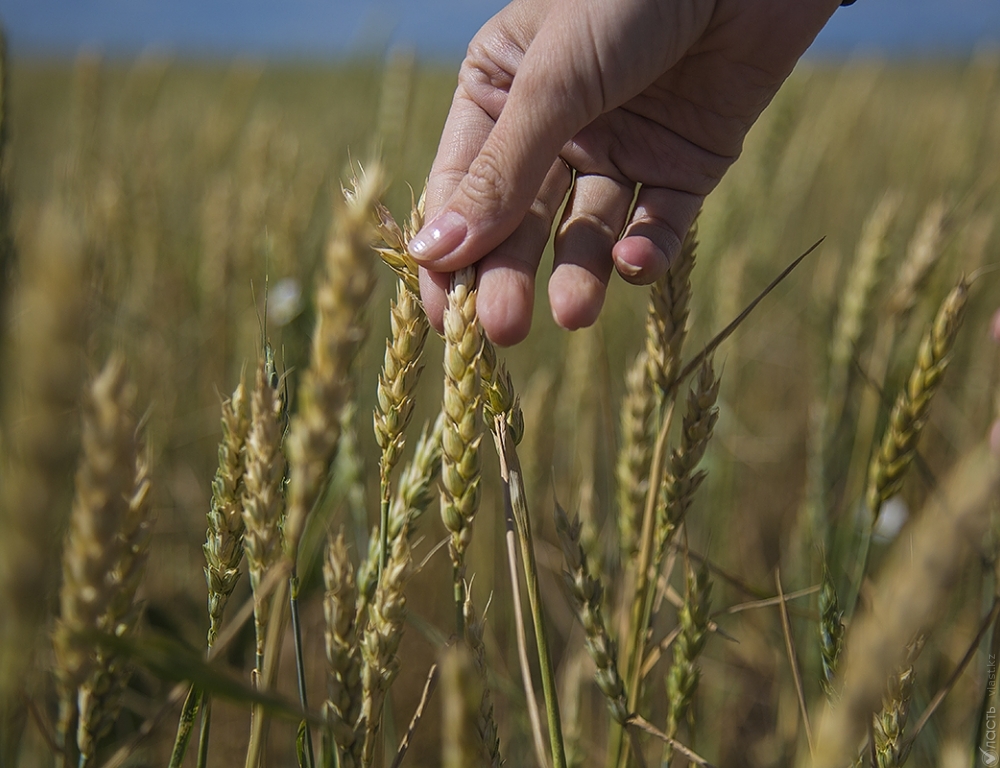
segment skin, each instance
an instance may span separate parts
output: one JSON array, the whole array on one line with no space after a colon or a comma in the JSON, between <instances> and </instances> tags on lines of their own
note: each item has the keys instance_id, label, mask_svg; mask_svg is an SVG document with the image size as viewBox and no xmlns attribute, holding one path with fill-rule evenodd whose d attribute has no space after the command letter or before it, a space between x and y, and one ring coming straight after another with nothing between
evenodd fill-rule
<instances>
[{"instance_id":1,"label":"skin","mask_svg":"<svg viewBox=\"0 0 1000 768\"><path fill-rule=\"evenodd\" d=\"M554 320L567 330L588 326L597 320L613 270L630 283L649 284L666 271L702 203L740 153L745 135L838 5L840 0L515 0L486 24L470 44L427 187L427 224L410 245L411 254L421 263L421 293L431 322L440 330L450 272L478 262L479 280L478 310L483 327L494 342L507 346L525 339L530 328L536 276L542 252L555 224L555 258L547 292Z\"/></svg>"}]
</instances>

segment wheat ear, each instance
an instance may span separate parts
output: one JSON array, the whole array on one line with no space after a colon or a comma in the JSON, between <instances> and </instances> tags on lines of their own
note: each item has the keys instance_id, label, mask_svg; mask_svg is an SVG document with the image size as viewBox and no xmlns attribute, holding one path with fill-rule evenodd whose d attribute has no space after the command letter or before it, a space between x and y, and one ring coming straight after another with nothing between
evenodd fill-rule
<instances>
[{"instance_id":1,"label":"wheat ear","mask_svg":"<svg viewBox=\"0 0 1000 768\"><path fill-rule=\"evenodd\" d=\"M618 498L618 526L621 555L624 562L628 562L638 554L641 522L640 518L649 482L649 472L652 455L651 431L655 402L646 378L647 358L645 352L639 352L626 374L626 392L621 408L620 422L621 428L621 444L616 465L617 494Z\"/></svg>"},{"instance_id":2,"label":"wheat ear","mask_svg":"<svg viewBox=\"0 0 1000 768\"><path fill-rule=\"evenodd\" d=\"M712 359L708 357L700 369L697 380L689 392L680 445L671 454L657 512L656 529L656 563L661 564L667 547L691 504L695 493L707 475L706 471L696 469L702 458L711 439L718 416L717 402L721 379L715 375Z\"/></svg>"},{"instance_id":3,"label":"wheat ear","mask_svg":"<svg viewBox=\"0 0 1000 768\"><path fill-rule=\"evenodd\" d=\"M939 260L942 253L941 242L944 232L948 206L943 198L938 198L929 204L919 222L907 248L906 256L897 273L895 282L889 296L887 307L890 314L897 317L905 317L915 305L920 291L934 266Z\"/></svg>"},{"instance_id":4,"label":"wheat ear","mask_svg":"<svg viewBox=\"0 0 1000 768\"><path fill-rule=\"evenodd\" d=\"M358 739L355 727L361 712L362 693L360 648L358 643L355 607L357 595L354 570L350 560L344 535L342 531L335 537L330 537L323 566L325 591L323 603L325 620L325 641L327 664L327 697L323 707L329 733L325 746L328 754L336 748L341 768L355 768L360 764L362 740Z\"/></svg>"},{"instance_id":5,"label":"wheat ear","mask_svg":"<svg viewBox=\"0 0 1000 768\"><path fill-rule=\"evenodd\" d=\"M492 698L488 682L488 669L485 655L484 634L485 612L482 617L477 613L471 597L471 590L467 584L464 608L465 614L465 641L470 652L481 692L476 727L480 737L486 764L494 768L499 768L503 762L500 752L500 743Z\"/></svg>"},{"instance_id":6,"label":"wheat ear","mask_svg":"<svg viewBox=\"0 0 1000 768\"><path fill-rule=\"evenodd\" d=\"M377 406L374 413L374 431L381 453L379 465L380 489L380 527L383 537L380 547L384 564L389 552L389 510L391 502L391 474L398 461L405 442L405 432L413 413L415 389L423 369L422 356L429 327L429 323L418 298L412 293L403 280L398 280L396 300L390 306L391 337L387 342L383 367L378 379L377 394Z\"/></svg>"},{"instance_id":7,"label":"wheat ear","mask_svg":"<svg viewBox=\"0 0 1000 768\"><path fill-rule=\"evenodd\" d=\"M907 471L914 458L918 441L929 414L930 403L939 386L950 359L950 354L963 318L968 297L969 285L963 277L943 301L932 324L920 342L916 361L904 390L899 394L891 412L888 425L880 447L871 462L866 499L867 505L873 516L877 517L883 503L900 490Z\"/></svg>"},{"instance_id":8,"label":"wheat ear","mask_svg":"<svg viewBox=\"0 0 1000 768\"><path fill-rule=\"evenodd\" d=\"M822 584L819 596L819 607L820 615L819 630L821 665L820 683L826 696L831 699L835 694L834 681L843 645L844 629L843 616L834 582L830 571L824 564Z\"/></svg>"},{"instance_id":9,"label":"wheat ear","mask_svg":"<svg viewBox=\"0 0 1000 768\"><path fill-rule=\"evenodd\" d=\"M651 288L646 324L646 353L648 377L655 386L661 404L679 369L683 344L686 337L691 293L691 274L695 264L698 241L698 228L696 220L686 235L680 255L663 277L656 281Z\"/></svg>"},{"instance_id":10,"label":"wheat ear","mask_svg":"<svg viewBox=\"0 0 1000 768\"><path fill-rule=\"evenodd\" d=\"M856 252L842 295L843 299L834 328L830 351L830 363L828 387L830 404L827 424L823 426L825 431L839 423L846 398L851 359L862 333L872 294L880 273L880 268L889 252L887 241L890 228L900 204L899 194L886 193L875 206L863 226Z\"/></svg>"},{"instance_id":11,"label":"wheat ear","mask_svg":"<svg viewBox=\"0 0 1000 768\"><path fill-rule=\"evenodd\" d=\"M914 663L923 645L923 635L908 647L907 661L889 677L887 688L882 700L882 710L875 716L873 731L877 768L898 768L904 764L910 750L902 738L909 715L915 676Z\"/></svg>"},{"instance_id":12,"label":"wheat ear","mask_svg":"<svg viewBox=\"0 0 1000 768\"><path fill-rule=\"evenodd\" d=\"M245 446L250 424L249 399L242 377L230 398L222 403L222 436L218 450L218 465L212 485L212 502L207 516L208 526L203 550L206 561L205 574L208 590L208 610L210 622L207 640L209 649L213 646L219 630L226 605L239 579L244 549L243 537L245 526L242 510L242 501Z\"/></svg>"},{"instance_id":13,"label":"wheat ear","mask_svg":"<svg viewBox=\"0 0 1000 768\"><path fill-rule=\"evenodd\" d=\"M562 507L556 502L555 519L557 532L567 565L567 570L564 576L586 636L586 649L596 667L595 677L598 687L605 696L613 719L624 726L629 715L624 683L619 673L617 663L617 647L607 629L602 610L603 587L600 580L591 575L586 554L580 542L580 523L578 519L571 522Z\"/></svg>"},{"instance_id":14,"label":"wheat ear","mask_svg":"<svg viewBox=\"0 0 1000 768\"><path fill-rule=\"evenodd\" d=\"M689 563L686 569L685 601L679 612L679 633L673 647L673 661L666 680L668 705L667 724L667 735L673 739L677 735L681 722L686 719L691 720L691 706L700 678L700 670L696 662L708 640L711 588L706 559L696 573ZM664 763L669 764L670 746Z\"/></svg>"},{"instance_id":15,"label":"wheat ear","mask_svg":"<svg viewBox=\"0 0 1000 768\"><path fill-rule=\"evenodd\" d=\"M281 427L283 404L271 378L266 360L262 359L257 368L251 403L251 416L245 451L245 469L243 477L242 514L245 528L244 543L247 565L254 601L256 668L258 675L262 673L268 620L272 597L271 593L264 594L261 588L267 576L277 563L281 553L281 533L279 526L284 509L283 491L285 472L285 461L281 448L283 431Z\"/></svg>"},{"instance_id":16,"label":"wheat ear","mask_svg":"<svg viewBox=\"0 0 1000 768\"><path fill-rule=\"evenodd\" d=\"M400 662L397 655L406 616L406 600L404 589L412 570L410 546L405 532L395 539L391 553L369 607L370 620L361 640L363 698L358 728L363 731L362 765L367 768L374 763L385 697L399 670Z\"/></svg>"},{"instance_id":17,"label":"wheat ear","mask_svg":"<svg viewBox=\"0 0 1000 768\"><path fill-rule=\"evenodd\" d=\"M461 635L464 615L465 554L471 540L473 519L478 508L480 492L480 468L479 449L483 434L481 384L479 364L482 342L476 314L475 268L466 268L454 273L444 316L445 341L442 451L441 512L444 524L451 535L449 551L451 555L457 628Z\"/></svg>"},{"instance_id":18,"label":"wheat ear","mask_svg":"<svg viewBox=\"0 0 1000 768\"><path fill-rule=\"evenodd\" d=\"M288 513L284 531L284 547L289 562L295 564L300 539L308 516L321 493L337 448L340 435L340 413L349 400L350 388L349 369L366 334L366 326L361 318L375 282L369 248L374 237L372 222L373 206L382 188L382 174L377 165L355 179L352 189L344 192L346 203L339 207L325 254L324 273L318 283L315 301L316 313L309 364L299 388L299 409L292 422L288 439L289 472Z\"/></svg>"},{"instance_id":19,"label":"wheat ear","mask_svg":"<svg viewBox=\"0 0 1000 768\"><path fill-rule=\"evenodd\" d=\"M83 452L76 478L76 489L63 556L63 582L60 592L60 615L53 638L60 695L59 733L65 750L70 750L69 735L75 728L81 766L92 760L95 742L113 721L127 671L126 663L104 649L94 650L93 643L80 636L99 631L121 636L134 630L138 615L132 604L144 569L149 537L147 464L142 456L131 411L136 397L119 358L113 356L85 393L83 423Z\"/></svg>"}]
</instances>

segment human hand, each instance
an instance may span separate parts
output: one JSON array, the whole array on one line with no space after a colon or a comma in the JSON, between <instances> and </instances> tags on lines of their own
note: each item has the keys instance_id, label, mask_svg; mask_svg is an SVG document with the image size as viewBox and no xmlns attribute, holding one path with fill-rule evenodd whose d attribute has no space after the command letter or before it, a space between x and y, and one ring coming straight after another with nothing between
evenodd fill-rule
<instances>
[{"instance_id":1,"label":"human hand","mask_svg":"<svg viewBox=\"0 0 1000 768\"><path fill-rule=\"evenodd\" d=\"M499 345L521 342L530 328L536 271L557 212L570 194L555 236L555 259L547 293L556 323L570 330L592 324L599 314L613 266L628 283L649 284L666 271L704 199L739 155L745 135L840 1L832 0L515 0L484 26L471 42L428 182L426 198L427 224L409 245L421 268L421 292L430 321L440 329L450 271L479 262L479 316L486 333Z\"/></svg>"}]
</instances>

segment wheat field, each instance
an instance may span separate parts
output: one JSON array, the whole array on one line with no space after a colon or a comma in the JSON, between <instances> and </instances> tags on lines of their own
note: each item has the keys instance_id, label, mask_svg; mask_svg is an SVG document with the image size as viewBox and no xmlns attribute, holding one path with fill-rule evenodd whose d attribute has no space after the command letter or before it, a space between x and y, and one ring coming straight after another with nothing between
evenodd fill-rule
<instances>
[{"instance_id":1,"label":"wheat field","mask_svg":"<svg viewBox=\"0 0 1000 768\"><path fill-rule=\"evenodd\" d=\"M1000 400L991 317L999 302L1000 57L985 52L963 61L803 63L749 135L743 156L706 204L680 261L652 288L613 283L599 324L571 334L556 329L541 298L527 342L495 350L475 324L475 272L454 278L444 339L426 325L404 244L420 220L419 196L451 98L455 69L402 54L339 64L189 61L150 55L127 61L86 53L72 61L4 60L0 133L0 311L3 317L0 459L0 766L469 765L967 766L995 761L1000 598L999 466L986 446ZM729 326L784 268L822 238L822 242L739 323Z\"/></svg>"}]
</instances>

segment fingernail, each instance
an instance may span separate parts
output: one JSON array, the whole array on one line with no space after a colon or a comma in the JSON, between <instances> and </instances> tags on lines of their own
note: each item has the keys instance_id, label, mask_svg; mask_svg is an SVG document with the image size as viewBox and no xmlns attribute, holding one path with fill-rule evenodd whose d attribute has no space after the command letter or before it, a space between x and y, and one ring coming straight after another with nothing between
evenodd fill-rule
<instances>
[{"instance_id":1,"label":"fingernail","mask_svg":"<svg viewBox=\"0 0 1000 768\"><path fill-rule=\"evenodd\" d=\"M623 276L633 277L637 276L641 273L642 269L641 267L621 259L620 258L617 262L618 271L623 274Z\"/></svg>"},{"instance_id":2,"label":"fingernail","mask_svg":"<svg viewBox=\"0 0 1000 768\"><path fill-rule=\"evenodd\" d=\"M436 260L450 253L462 243L467 233L467 223L462 215L454 211L446 211L427 224L408 244L409 253L418 261L427 262Z\"/></svg>"}]
</instances>

